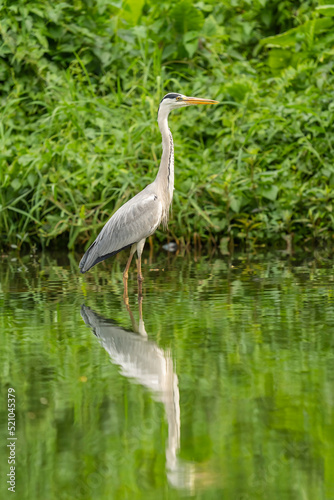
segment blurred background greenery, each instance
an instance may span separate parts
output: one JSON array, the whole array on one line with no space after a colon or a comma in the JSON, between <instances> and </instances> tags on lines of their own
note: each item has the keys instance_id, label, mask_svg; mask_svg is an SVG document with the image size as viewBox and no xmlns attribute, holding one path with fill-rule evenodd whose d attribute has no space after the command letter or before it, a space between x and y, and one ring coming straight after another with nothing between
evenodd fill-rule
<instances>
[{"instance_id":1,"label":"blurred background greenery","mask_svg":"<svg viewBox=\"0 0 334 500\"><path fill-rule=\"evenodd\" d=\"M0 229L3 245L67 246L88 245L113 211L155 178L161 152L160 134L155 120L160 98L169 91L217 99L222 103L213 109L189 109L174 113L170 120L175 143L176 171L174 210L167 235L160 231L156 240L176 239L181 245L192 243L194 235L203 243L219 246L223 253L234 244L242 248L266 245L307 247L331 242L334 222L332 207L334 175L333 155L334 7L329 1L251 0L200 1L106 0L76 0L67 3L44 0L1 0L0 5L0 78L1 82L0 165Z\"/></svg>"}]
</instances>

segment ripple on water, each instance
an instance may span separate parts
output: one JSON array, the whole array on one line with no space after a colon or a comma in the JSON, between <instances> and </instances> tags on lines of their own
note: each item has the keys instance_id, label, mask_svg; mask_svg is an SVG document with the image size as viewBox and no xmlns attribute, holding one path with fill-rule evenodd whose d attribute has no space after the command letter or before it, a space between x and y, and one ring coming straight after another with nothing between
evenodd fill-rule
<instances>
[{"instance_id":1,"label":"ripple on water","mask_svg":"<svg viewBox=\"0 0 334 500\"><path fill-rule=\"evenodd\" d=\"M122 491L132 495L144 491L148 498L223 498L275 498L290 500L299 490L308 498L334 498L333 467L333 380L334 272L331 267L315 263L297 266L275 257L245 256L216 259L159 256L146 266L142 302L139 298L135 272L130 272L128 304L123 301L122 262L115 259L83 276L78 273L76 263L45 254L41 261L1 262L0 323L3 337L0 344L1 388L14 387L17 395L18 438L20 442L20 476L29 479L17 485L19 498L37 498L38 492L48 489L55 496L74 498L108 498L118 498ZM44 473L38 473L42 462Z\"/></svg>"}]
</instances>

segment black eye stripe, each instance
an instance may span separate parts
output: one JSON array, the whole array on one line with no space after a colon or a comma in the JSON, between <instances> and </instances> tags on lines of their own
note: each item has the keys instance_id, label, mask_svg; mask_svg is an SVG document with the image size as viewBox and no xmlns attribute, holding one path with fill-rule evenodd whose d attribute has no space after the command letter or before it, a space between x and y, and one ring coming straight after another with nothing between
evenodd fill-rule
<instances>
[{"instance_id":1,"label":"black eye stripe","mask_svg":"<svg viewBox=\"0 0 334 500\"><path fill-rule=\"evenodd\" d=\"M181 95L177 93L169 93L165 95L161 101L161 102L165 99L167 98L172 99L176 99L177 97L181 97Z\"/></svg>"}]
</instances>

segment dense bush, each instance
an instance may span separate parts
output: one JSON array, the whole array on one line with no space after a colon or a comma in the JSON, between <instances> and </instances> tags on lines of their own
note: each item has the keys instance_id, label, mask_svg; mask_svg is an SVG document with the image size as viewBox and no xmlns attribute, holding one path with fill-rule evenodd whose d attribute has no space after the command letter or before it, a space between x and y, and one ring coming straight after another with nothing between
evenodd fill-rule
<instances>
[{"instance_id":1,"label":"dense bush","mask_svg":"<svg viewBox=\"0 0 334 500\"><path fill-rule=\"evenodd\" d=\"M191 108L172 114L169 124L174 135L176 177L173 215L169 225L169 236L184 242L192 241L194 232L201 240L219 244L224 252L228 243L284 245L329 242L332 238L334 224L333 203L334 166L333 162L334 8L314 1L293 2L288 0L248 0L156 2L152 0L76 0L71 3L42 0L5 0L1 2L0 49L1 111L0 155L1 171L0 228L4 245L47 244L54 240L71 248L91 241L113 211L153 179L158 168L161 146L156 117L159 101L168 90L217 99L222 104L210 109ZM159 231L158 238L165 239L167 234Z\"/></svg>"}]
</instances>

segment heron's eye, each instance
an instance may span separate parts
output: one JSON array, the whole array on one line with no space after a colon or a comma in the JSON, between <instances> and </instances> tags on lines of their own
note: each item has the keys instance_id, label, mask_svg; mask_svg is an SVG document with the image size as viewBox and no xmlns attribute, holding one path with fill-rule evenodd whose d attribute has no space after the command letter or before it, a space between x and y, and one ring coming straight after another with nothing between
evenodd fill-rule
<instances>
[{"instance_id":1,"label":"heron's eye","mask_svg":"<svg viewBox=\"0 0 334 500\"><path fill-rule=\"evenodd\" d=\"M179 96L177 96L176 99L178 101L182 98Z\"/></svg>"}]
</instances>

